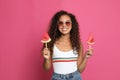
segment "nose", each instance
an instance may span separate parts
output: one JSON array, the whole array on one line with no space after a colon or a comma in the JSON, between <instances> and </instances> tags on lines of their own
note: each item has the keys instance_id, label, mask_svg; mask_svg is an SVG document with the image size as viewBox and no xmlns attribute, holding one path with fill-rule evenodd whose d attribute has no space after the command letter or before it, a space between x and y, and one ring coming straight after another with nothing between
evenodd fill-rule
<instances>
[{"instance_id":1,"label":"nose","mask_svg":"<svg viewBox=\"0 0 120 80\"><path fill-rule=\"evenodd\" d=\"M63 23L63 27L67 26L65 22Z\"/></svg>"},{"instance_id":2,"label":"nose","mask_svg":"<svg viewBox=\"0 0 120 80\"><path fill-rule=\"evenodd\" d=\"M63 22L63 27L66 26L65 22L64 24Z\"/></svg>"}]
</instances>

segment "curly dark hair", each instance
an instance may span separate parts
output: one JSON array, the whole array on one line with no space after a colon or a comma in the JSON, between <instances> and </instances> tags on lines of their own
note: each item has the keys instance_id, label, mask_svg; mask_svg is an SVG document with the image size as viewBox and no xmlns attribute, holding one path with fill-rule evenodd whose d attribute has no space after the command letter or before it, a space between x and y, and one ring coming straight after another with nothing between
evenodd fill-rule
<instances>
[{"instance_id":1,"label":"curly dark hair","mask_svg":"<svg viewBox=\"0 0 120 80\"><path fill-rule=\"evenodd\" d=\"M48 43L48 47L52 53L53 51L53 47L56 40L60 37L62 36L60 35L62 35L58 29L58 25L57 24L59 20L59 18L63 15L68 15L70 18L72 22L72 28L70 32L70 37L71 45L74 51L75 48L79 54L80 50L81 52L81 41L79 33L79 25L77 21L75 16L73 14L69 13L66 11L60 10L62 11L57 12L52 18L49 25L48 33L51 39L51 42Z\"/></svg>"}]
</instances>

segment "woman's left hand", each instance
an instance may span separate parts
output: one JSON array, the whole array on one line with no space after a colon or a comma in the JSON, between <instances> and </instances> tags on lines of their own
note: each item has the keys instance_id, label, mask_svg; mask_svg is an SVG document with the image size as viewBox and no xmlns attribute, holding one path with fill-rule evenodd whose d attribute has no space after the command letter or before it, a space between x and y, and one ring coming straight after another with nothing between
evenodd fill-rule
<instances>
[{"instance_id":1,"label":"woman's left hand","mask_svg":"<svg viewBox=\"0 0 120 80\"><path fill-rule=\"evenodd\" d=\"M89 48L85 53L85 58L88 58L92 56L93 54L93 48Z\"/></svg>"}]
</instances>

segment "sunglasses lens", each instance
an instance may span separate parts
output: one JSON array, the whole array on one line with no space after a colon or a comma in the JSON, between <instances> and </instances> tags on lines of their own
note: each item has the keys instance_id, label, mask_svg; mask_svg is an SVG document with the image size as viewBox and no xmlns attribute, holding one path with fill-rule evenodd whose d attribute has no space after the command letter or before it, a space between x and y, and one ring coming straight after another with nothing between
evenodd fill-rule
<instances>
[{"instance_id":1,"label":"sunglasses lens","mask_svg":"<svg viewBox=\"0 0 120 80\"><path fill-rule=\"evenodd\" d=\"M72 23L68 21L64 23L65 22L60 21L59 23L58 21L58 26L63 26L63 24L67 25L68 26L72 25L70 24Z\"/></svg>"},{"instance_id":2,"label":"sunglasses lens","mask_svg":"<svg viewBox=\"0 0 120 80\"><path fill-rule=\"evenodd\" d=\"M70 26L71 22L66 22L66 25L69 26Z\"/></svg>"},{"instance_id":3,"label":"sunglasses lens","mask_svg":"<svg viewBox=\"0 0 120 80\"><path fill-rule=\"evenodd\" d=\"M60 21L58 24L58 26L62 26L63 24L64 23Z\"/></svg>"}]
</instances>

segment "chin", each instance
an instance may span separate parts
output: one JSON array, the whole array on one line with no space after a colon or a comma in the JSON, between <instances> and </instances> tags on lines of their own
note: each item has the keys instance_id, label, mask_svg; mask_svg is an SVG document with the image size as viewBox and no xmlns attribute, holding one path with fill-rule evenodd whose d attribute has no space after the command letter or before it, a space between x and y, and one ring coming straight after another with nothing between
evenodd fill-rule
<instances>
[{"instance_id":1,"label":"chin","mask_svg":"<svg viewBox=\"0 0 120 80\"><path fill-rule=\"evenodd\" d=\"M66 35L71 34L67 32L65 33L66 32L62 33L62 35Z\"/></svg>"}]
</instances>

